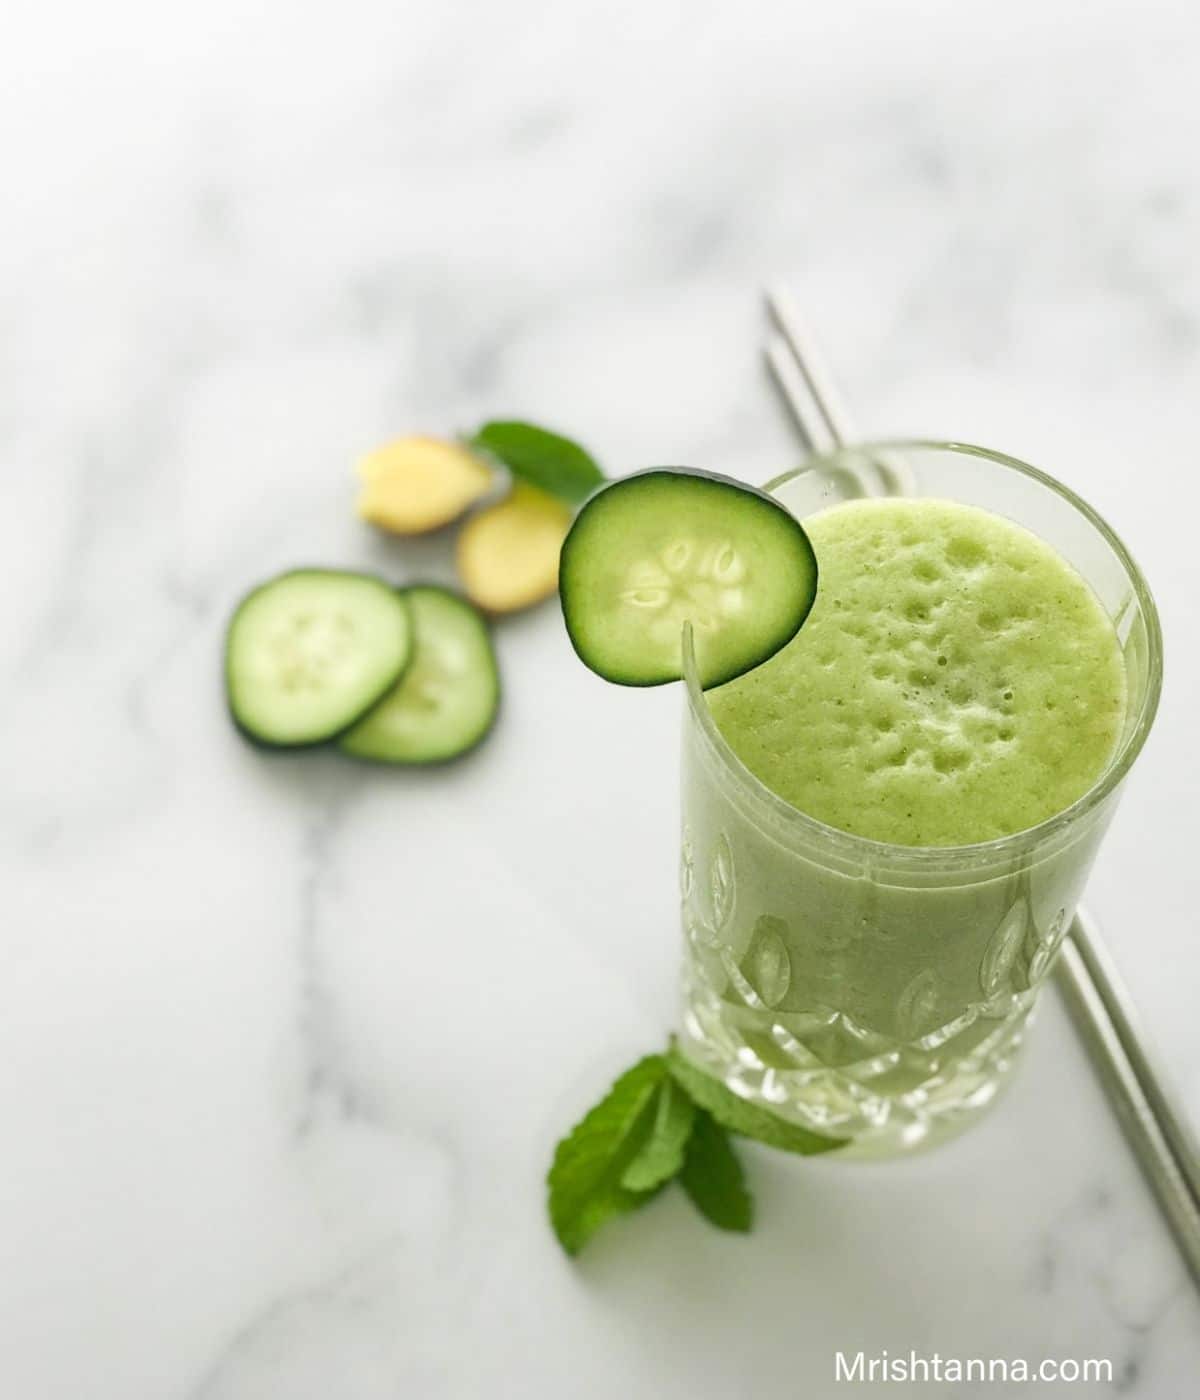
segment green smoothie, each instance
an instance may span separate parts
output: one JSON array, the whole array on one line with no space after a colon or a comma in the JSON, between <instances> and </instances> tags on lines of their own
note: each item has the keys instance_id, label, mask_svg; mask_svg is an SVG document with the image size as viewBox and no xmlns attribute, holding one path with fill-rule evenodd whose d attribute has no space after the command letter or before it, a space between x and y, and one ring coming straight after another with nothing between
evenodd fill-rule
<instances>
[{"instance_id":1,"label":"green smoothie","mask_svg":"<svg viewBox=\"0 0 1200 1400\"><path fill-rule=\"evenodd\" d=\"M690 1056L744 1096L807 1127L850 1143L837 1156L903 1152L958 1132L993 1099L1015 1061L1030 1010L1064 936L1115 799L1110 797L1059 828L1040 825L1090 790L1116 756L1138 681L1136 640L1123 651L1107 609L1078 572L1049 543L1004 517L937 497L870 498L802 513L820 568L814 610L794 639L768 662L714 690L691 685L683 755L684 1047ZM783 802L772 799L748 779L736 758Z\"/></svg>"},{"instance_id":2,"label":"green smoothie","mask_svg":"<svg viewBox=\"0 0 1200 1400\"><path fill-rule=\"evenodd\" d=\"M1113 756L1125 721L1126 683L1123 657L1111 620L1087 583L1055 550L1024 528L976 507L935 499L875 499L847 502L805 520L821 571L817 601L803 629L774 659L708 695L713 717L737 756L760 780L801 811L856 835L913 847L974 844L1022 831L1066 808L1089 789Z\"/></svg>"}]
</instances>

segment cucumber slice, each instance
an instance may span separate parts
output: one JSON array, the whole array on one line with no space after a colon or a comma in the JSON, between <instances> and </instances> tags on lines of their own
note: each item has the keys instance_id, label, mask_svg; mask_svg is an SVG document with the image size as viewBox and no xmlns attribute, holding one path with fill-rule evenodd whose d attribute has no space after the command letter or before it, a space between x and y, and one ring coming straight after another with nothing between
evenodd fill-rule
<instances>
[{"instance_id":1,"label":"cucumber slice","mask_svg":"<svg viewBox=\"0 0 1200 1400\"><path fill-rule=\"evenodd\" d=\"M359 758L390 764L427 764L457 758L481 742L492 726L499 704L499 675L488 626L476 608L460 595L434 585L417 585L405 590L415 629L415 653L411 667L375 708L339 740L342 751Z\"/></svg>"},{"instance_id":2,"label":"cucumber slice","mask_svg":"<svg viewBox=\"0 0 1200 1400\"><path fill-rule=\"evenodd\" d=\"M251 740L268 747L303 747L327 742L353 725L395 685L412 658L414 631L407 603L387 582L368 575L318 569L288 571L262 584L244 598L232 616L226 634L225 675L228 704L235 723Z\"/></svg>"},{"instance_id":3,"label":"cucumber slice","mask_svg":"<svg viewBox=\"0 0 1200 1400\"><path fill-rule=\"evenodd\" d=\"M802 524L769 495L730 479L691 469L649 469L609 484L592 496L577 516L562 549L559 586L564 618L574 650L588 667L609 681L630 686L650 686L680 679L682 623L692 622L701 684L706 688L727 682L767 660L796 634L811 609L817 591L817 562Z\"/></svg>"}]
</instances>

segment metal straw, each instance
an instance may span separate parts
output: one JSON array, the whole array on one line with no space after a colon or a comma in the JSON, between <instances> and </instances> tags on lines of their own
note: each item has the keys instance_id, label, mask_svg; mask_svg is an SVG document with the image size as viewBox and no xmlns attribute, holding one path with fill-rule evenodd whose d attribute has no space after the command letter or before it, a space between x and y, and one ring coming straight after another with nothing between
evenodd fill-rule
<instances>
[{"instance_id":1,"label":"metal straw","mask_svg":"<svg viewBox=\"0 0 1200 1400\"><path fill-rule=\"evenodd\" d=\"M1185 1118L1166 1087L1167 1082L1149 1050L1134 1007L1097 932L1085 915L1075 916L1055 965L1059 988L1119 1120L1161 1207L1195 1282L1200 1286L1200 1152ZM789 300L781 294L768 292L765 302L772 327L765 349L766 360L779 393L809 450L818 453L844 447L852 438L849 419Z\"/></svg>"}]
</instances>

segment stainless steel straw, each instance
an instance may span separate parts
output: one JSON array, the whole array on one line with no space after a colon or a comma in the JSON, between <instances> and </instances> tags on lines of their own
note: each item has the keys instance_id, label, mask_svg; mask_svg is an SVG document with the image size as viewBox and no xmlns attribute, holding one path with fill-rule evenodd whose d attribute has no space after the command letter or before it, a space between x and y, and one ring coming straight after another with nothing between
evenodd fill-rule
<instances>
[{"instance_id":1,"label":"stainless steel straw","mask_svg":"<svg viewBox=\"0 0 1200 1400\"><path fill-rule=\"evenodd\" d=\"M1166 1088L1167 1082L1147 1046L1133 1005L1094 927L1084 914L1075 916L1056 964L1059 988L1116 1113L1195 1280L1200 1287L1200 1151L1183 1115ZM809 450L820 453L841 447L853 439L850 420L788 298L772 291L765 299L772 328L765 349L765 358L781 397Z\"/></svg>"}]
</instances>

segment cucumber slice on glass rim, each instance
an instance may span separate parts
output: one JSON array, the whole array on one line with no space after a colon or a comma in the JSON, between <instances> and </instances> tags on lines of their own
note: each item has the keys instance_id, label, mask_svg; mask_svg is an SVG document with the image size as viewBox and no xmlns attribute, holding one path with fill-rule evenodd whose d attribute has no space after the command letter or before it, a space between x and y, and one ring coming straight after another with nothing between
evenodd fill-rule
<instances>
[{"instance_id":1,"label":"cucumber slice on glass rim","mask_svg":"<svg viewBox=\"0 0 1200 1400\"><path fill-rule=\"evenodd\" d=\"M766 661L795 636L816 599L818 571L813 549L800 522L768 494L725 477L689 469L656 468L612 482L591 496L575 519L562 548L559 586L564 619L573 646L583 663L608 681L631 686L653 686L682 678L682 626L691 622L700 682L706 689L727 682Z\"/></svg>"},{"instance_id":2,"label":"cucumber slice on glass rim","mask_svg":"<svg viewBox=\"0 0 1200 1400\"><path fill-rule=\"evenodd\" d=\"M227 627L225 655L225 691L234 723L250 740L265 747L294 748L326 743L350 727L394 686L413 657L413 626L407 604L391 585L370 575L322 569L302 569L281 574L255 588L240 602Z\"/></svg>"},{"instance_id":3,"label":"cucumber slice on glass rim","mask_svg":"<svg viewBox=\"0 0 1200 1400\"><path fill-rule=\"evenodd\" d=\"M490 730L498 709L500 690L498 668L487 623L475 607L461 595L435 585L414 585L402 591L414 622L415 642L412 664L376 706L339 740L340 749L349 755L374 762L407 765L436 763L456 758L478 745Z\"/></svg>"}]
</instances>

